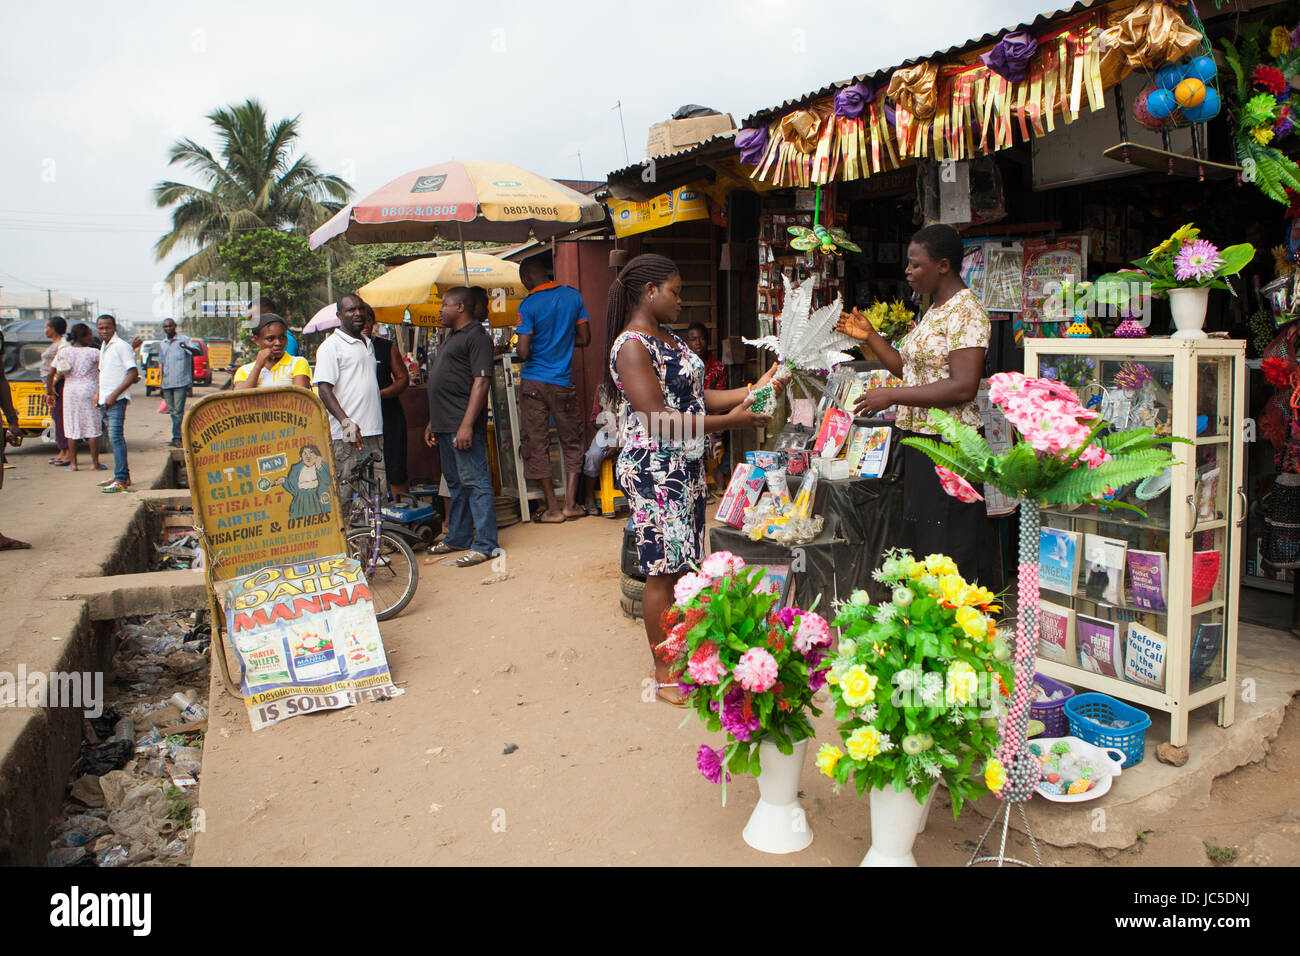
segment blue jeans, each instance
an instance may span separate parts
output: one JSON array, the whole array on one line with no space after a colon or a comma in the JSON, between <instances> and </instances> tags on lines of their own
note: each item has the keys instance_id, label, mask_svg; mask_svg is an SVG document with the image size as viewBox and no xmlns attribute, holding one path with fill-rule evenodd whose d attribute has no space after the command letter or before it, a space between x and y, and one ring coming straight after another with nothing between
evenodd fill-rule
<instances>
[{"instance_id":1,"label":"blue jeans","mask_svg":"<svg viewBox=\"0 0 1300 956\"><path fill-rule=\"evenodd\" d=\"M455 433L440 433L436 435L443 474L451 496L448 521L444 542L451 548L473 550L492 556L497 552L497 524L492 483L488 469L485 434L475 430L470 449L462 451L454 447Z\"/></svg>"},{"instance_id":2,"label":"blue jeans","mask_svg":"<svg viewBox=\"0 0 1300 956\"><path fill-rule=\"evenodd\" d=\"M114 481L127 482L130 478L127 456L127 447L124 435L124 422L129 400L120 399L111 405L104 407L103 415L114 458Z\"/></svg>"},{"instance_id":3,"label":"blue jeans","mask_svg":"<svg viewBox=\"0 0 1300 956\"><path fill-rule=\"evenodd\" d=\"M188 387L183 387L161 389L162 396L165 402L172 421L172 435L171 440L174 444L182 441L181 428L187 397Z\"/></svg>"}]
</instances>

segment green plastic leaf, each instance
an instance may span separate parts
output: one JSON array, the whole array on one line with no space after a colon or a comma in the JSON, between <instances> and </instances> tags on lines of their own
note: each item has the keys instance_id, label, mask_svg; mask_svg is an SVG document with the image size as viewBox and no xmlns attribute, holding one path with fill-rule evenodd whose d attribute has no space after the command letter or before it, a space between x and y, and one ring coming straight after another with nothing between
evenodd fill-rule
<instances>
[{"instance_id":1,"label":"green plastic leaf","mask_svg":"<svg viewBox=\"0 0 1300 956\"><path fill-rule=\"evenodd\" d=\"M1237 274L1254 259L1256 253L1254 246L1248 243L1240 243L1221 250L1220 255L1223 260L1223 264L1218 270L1218 274L1226 276Z\"/></svg>"}]
</instances>

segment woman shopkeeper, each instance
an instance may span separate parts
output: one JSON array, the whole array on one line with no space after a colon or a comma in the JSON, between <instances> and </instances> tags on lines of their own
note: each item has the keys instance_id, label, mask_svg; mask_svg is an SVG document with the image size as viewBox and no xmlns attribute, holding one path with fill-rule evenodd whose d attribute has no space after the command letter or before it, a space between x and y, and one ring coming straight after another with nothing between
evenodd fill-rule
<instances>
[{"instance_id":1,"label":"woman shopkeeper","mask_svg":"<svg viewBox=\"0 0 1300 956\"><path fill-rule=\"evenodd\" d=\"M864 320L845 315L839 328L859 340L890 372L902 380L902 386L864 391L854 410L859 415L875 415L891 405L900 406L896 424L900 438L937 435L929 414L937 408L978 429L982 427L976 399L990 337L990 321L979 302L961 279L962 244L958 233L948 225L933 225L916 232L909 243L906 277L914 292L932 297L930 307L895 349ZM980 542L985 532L986 514L983 502L965 503L944 493L931 460L918 450L905 446L902 545L918 555L941 553L952 556L966 580L978 579Z\"/></svg>"}]
</instances>

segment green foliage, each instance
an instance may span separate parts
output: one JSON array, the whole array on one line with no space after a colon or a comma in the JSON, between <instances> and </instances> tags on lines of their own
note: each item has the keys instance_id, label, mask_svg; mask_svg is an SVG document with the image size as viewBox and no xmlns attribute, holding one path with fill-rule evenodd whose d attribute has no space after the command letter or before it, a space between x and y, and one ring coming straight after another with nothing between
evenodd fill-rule
<instances>
[{"instance_id":1,"label":"green foliage","mask_svg":"<svg viewBox=\"0 0 1300 956\"><path fill-rule=\"evenodd\" d=\"M270 229L262 229L230 237L218 247L218 257L234 282L260 283L262 295L278 303L301 322L308 318L325 302L312 295L326 277L325 255L309 250L307 237Z\"/></svg>"},{"instance_id":2,"label":"green foliage","mask_svg":"<svg viewBox=\"0 0 1300 956\"><path fill-rule=\"evenodd\" d=\"M860 795L870 789L908 790L921 802L940 779L950 792L955 818L965 802L987 792L980 773L998 744L997 718L1006 711L1003 689L1013 682L1010 652L991 615L997 611L992 594L963 582L950 559L936 555L919 562L905 552L890 552L874 577L895 589L890 603L871 606L862 592L856 592L842 607L834 623L842 628L838 654L831 666L831 693L845 751L837 754L824 746L817 765L842 785L852 782Z\"/></svg>"}]
</instances>

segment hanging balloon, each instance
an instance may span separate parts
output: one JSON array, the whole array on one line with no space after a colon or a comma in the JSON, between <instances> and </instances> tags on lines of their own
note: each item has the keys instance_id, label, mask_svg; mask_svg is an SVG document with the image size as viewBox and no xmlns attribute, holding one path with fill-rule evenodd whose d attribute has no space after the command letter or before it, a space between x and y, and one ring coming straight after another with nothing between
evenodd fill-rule
<instances>
[{"instance_id":1,"label":"hanging balloon","mask_svg":"<svg viewBox=\"0 0 1300 956\"><path fill-rule=\"evenodd\" d=\"M1150 111L1148 101L1152 90L1144 90L1134 99L1133 110L1134 117L1139 124L1152 131L1160 131L1165 125L1164 120L1156 117Z\"/></svg>"},{"instance_id":2,"label":"hanging balloon","mask_svg":"<svg viewBox=\"0 0 1300 956\"><path fill-rule=\"evenodd\" d=\"M1193 78L1184 78L1176 87L1174 91L1174 97L1179 107L1186 109L1199 107L1206 97L1207 87L1201 80Z\"/></svg>"},{"instance_id":3,"label":"hanging balloon","mask_svg":"<svg viewBox=\"0 0 1300 956\"><path fill-rule=\"evenodd\" d=\"M1197 79L1207 84L1217 75L1217 67L1212 57L1206 56L1200 56L1191 60L1184 72L1185 77Z\"/></svg>"},{"instance_id":4,"label":"hanging balloon","mask_svg":"<svg viewBox=\"0 0 1300 956\"><path fill-rule=\"evenodd\" d=\"M1198 106L1183 109L1183 115L1189 121L1195 123L1201 123L1209 121L1218 115L1222 103L1218 92L1212 88L1206 88L1202 102Z\"/></svg>"},{"instance_id":5,"label":"hanging balloon","mask_svg":"<svg viewBox=\"0 0 1300 956\"><path fill-rule=\"evenodd\" d=\"M1147 101L1147 108L1151 115L1159 120L1164 120L1170 117L1177 107L1176 96L1167 89L1159 88L1150 91Z\"/></svg>"}]
</instances>

